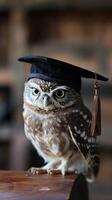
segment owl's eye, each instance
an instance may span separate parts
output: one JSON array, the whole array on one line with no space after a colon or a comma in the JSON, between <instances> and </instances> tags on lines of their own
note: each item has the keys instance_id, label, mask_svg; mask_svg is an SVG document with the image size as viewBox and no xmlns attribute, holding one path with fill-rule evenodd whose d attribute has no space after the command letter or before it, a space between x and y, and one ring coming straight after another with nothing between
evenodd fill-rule
<instances>
[{"instance_id":1,"label":"owl's eye","mask_svg":"<svg viewBox=\"0 0 112 200\"><path fill-rule=\"evenodd\" d=\"M32 88L33 91L32 92L33 95L37 96L39 94L39 90L35 88Z\"/></svg>"},{"instance_id":2,"label":"owl's eye","mask_svg":"<svg viewBox=\"0 0 112 200\"><path fill-rule=\"evenodd\" d=\"M57 90L54 92L55 97L59 98L63 98L65 95L65 91L61 89Z\"/></svg>"}]
</instances>

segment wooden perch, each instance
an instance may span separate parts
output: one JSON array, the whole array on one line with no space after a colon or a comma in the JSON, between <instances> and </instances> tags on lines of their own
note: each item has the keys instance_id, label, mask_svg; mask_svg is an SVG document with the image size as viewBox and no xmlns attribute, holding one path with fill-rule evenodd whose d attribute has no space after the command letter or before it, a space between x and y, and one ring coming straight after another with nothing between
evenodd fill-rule
<instances>
[{"instance_id":1,"label":"wooden perch","mask_svg":"<svg viewBox=\"0 0 112 200\"><path fill-rule=\"evenodd\" d=\"M14 200L88 200L88 189L87 184L83 175L68 175L64 177L61 175L45 175L47 174L41 175L29 175L25 172L9 171L0 171L0 200L4 199L5 200L9 199Z\"/></svg>"}]
</instances>

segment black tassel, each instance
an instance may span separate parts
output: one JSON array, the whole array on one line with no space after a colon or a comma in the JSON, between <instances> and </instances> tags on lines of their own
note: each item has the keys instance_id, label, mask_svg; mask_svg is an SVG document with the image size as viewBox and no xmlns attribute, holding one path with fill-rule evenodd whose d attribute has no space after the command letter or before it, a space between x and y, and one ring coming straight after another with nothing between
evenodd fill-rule
<instances>
[{"instance_id":1,"label":"black tassel","mask_svg":"<svg viewBox=\"0 0 112 200\"><path fill-rule=\"evenodd\" d=\"M94 89L94 93L93 108L92 117L91 130L90 135L94 137L95 136L100 136L101 134L101 105L100 98L99 85L96 74L95 73L95 78Z\"/></svg>"}]
</instances>

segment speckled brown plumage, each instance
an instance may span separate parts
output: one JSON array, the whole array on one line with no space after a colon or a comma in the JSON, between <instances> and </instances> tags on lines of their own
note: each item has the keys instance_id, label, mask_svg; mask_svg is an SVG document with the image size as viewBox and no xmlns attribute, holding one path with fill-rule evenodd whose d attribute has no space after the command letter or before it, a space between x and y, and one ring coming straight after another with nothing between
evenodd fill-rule
<instances>
[{"instance_id":1,"label":"speckled brown plumage","mask_svg":"<svg viewBox=\"0 0 112 200\"><path fill-rule=\"evenodd\" d=\"M88 168L92 178L93 174L93 170L94 166L92 166L93 162L91 162L91 148L92 150L96 149L96 139L89 136L90 131L91 119L91 113L83 103L81 96L74 91L75 90L66 86L62 86L57 83L40 80L35 78L30 80L25 84L24 97L24 110L23 115L24 119L25 133L27 137L32 143L38 152L44 159L48 163L42 168L47 170L48 172L53 169L57 170L61 170L63 176L66 172L70 171L72 172L76 170L81 173L88 175ZM75 145L70 134L69 126L73 134L74 139L78 145Z\"/></svg>"}]
</instances>

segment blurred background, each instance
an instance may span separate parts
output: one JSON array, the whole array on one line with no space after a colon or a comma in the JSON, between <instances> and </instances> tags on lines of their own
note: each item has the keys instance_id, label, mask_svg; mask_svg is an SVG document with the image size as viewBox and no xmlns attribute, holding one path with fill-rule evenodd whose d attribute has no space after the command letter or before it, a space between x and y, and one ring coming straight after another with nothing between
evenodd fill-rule
<instances>
[{"instance_id":1,"label":"blurred background","mask_svg":"<svg viewBox=\"0 0 112 200\"><path fill-rule=\"evenodd\" d=\"M112 127L112 0L53 0L23 0L0 0L0 170L10 169L17 170L25 170L32 166L41 166L43 162L24 135L22 112L23 91L24 83L29 72L29 65L17 62L18 57L26 55L43 55L59 59L100 73L110 78L108 83L101 83L102 116L102 135L99 139L99 141L101 152L101 165L98 177L95 183L90 185L90 200L112 200L112 132L111 134ZM83 80L82 94L86 105L92 110L93 92L93 88L94 80Z\"/></svg>"}]
</instances>

